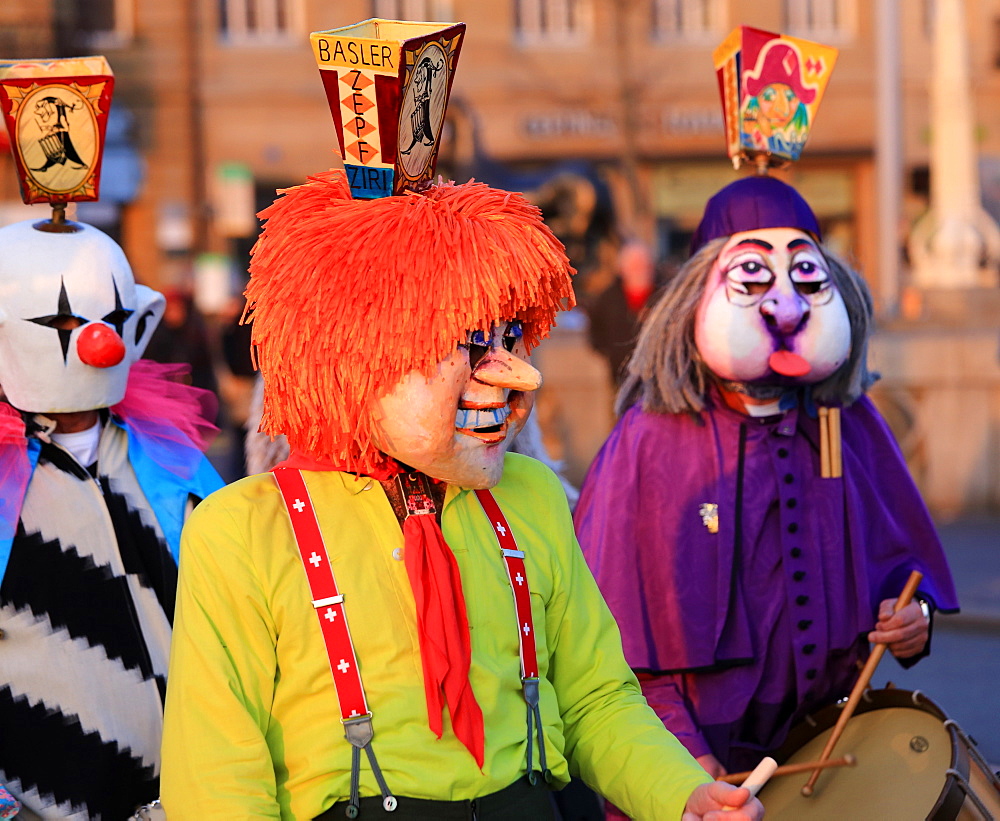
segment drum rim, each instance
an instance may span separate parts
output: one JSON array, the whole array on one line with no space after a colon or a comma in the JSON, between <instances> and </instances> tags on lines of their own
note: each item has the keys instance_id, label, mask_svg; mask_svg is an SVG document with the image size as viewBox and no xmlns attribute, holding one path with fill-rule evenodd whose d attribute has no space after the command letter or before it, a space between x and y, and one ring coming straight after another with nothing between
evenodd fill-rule
<instances>
[{"instance_id":1,"label":"drum rim","mask_svg":"<svg viewBox=\"0 0 1000 821\"><path fill-rule=\"evenodd\" d=\"M889 708L911 708L931 713L943 723L948 720L948 716L936 703L920 690L911 691L892 687L866 690L854 711L855 716L874 710ZM785 741L774 755L779 764L783 763L793 754L808 742L824 731L834 726L843 708L843 704L833 703L825 706L798 723L789 733Z\"/></svg>"}]
</instances>

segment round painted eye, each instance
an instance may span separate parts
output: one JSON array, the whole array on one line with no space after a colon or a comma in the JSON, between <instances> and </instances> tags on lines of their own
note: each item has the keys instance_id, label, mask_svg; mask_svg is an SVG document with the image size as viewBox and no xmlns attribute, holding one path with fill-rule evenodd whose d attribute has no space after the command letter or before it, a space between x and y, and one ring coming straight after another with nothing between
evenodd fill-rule
<instances>
[{"instance_id":1,"label":"round painted eye","mask_svg":"<svg viewBox=\"0 0 1000 821\"><path fill-rule=\"evenodd\" d=\"M763 266L760 262L754 261L747 261L740 264L740 268L747 273L751 274L755 274L764 269Z\"/></svg>"},{"instance_id":2,"label":"round painted eye","mask_svg":"<svg viewBox=\"0 0 1000 821\"><path fill-rule=\"evenodd\" d=\"M480 347L488 347L490 343L488 338L485 332L481 330L477 330L468 332L467 340L467 344Z\"/></svg>"},{"instance_id":3,"label":"round painted eye","mask_svg":"<svg viewBox=\"0 0 1000 821\"><path fill-rule=\"evenodd\" d=\"M523 336L523 330L522 323L517 320L509 322L503 338L503 343L504 347L508 352L512 351L517 343Z\"/></svg>"},{"instance_id":4,"label":"round painted eye","mask_svg":"<svg viewBox=\"0 0 1000 821\"><path fill-rule=\"evenodd\" d=\"M486 354L490 346L490 337L482 330L467 332L465 347L468 349L470 365L473 369L476 367Z\"/></svg>"}]
</instances>

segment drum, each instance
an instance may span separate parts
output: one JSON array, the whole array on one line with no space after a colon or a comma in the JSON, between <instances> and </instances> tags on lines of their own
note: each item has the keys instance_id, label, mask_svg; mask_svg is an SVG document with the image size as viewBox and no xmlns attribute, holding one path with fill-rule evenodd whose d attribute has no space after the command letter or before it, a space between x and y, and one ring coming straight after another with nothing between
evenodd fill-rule
<instances>
[{"instance_id":1,"label":"drum","mask_svg":"<svg viewBox=\"0 0 1000 821\"><path fill-rule=\"evenodd\" d=\"M973 742L944 712L921 692L890 689L865 692L831 755L838 757L851 753L857 758L857 766L823 769L809 798L800 793L809 773L774 777L758 795L766 810L767 821L856 821L989 821L1000 818L1000 780L989 768ZM843 706L833 704L794 729L782 750L775 757L781 765L818 760Z\"/></svg>"}]
</instances>

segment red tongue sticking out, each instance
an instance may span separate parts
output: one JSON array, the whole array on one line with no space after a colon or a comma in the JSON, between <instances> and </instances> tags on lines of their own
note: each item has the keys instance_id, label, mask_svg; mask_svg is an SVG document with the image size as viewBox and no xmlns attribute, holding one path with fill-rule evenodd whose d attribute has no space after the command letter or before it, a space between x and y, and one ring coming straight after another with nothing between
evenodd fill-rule
<instances>
[{"instance_id":1,"label":"red tongue sticking out","mask_svg":"<svg viewBox=\"0 0 1000 821\"><path fill-rule=\"evenodd\" d=\"M769 358L768 363L772 370L781 375L791 377L801 377L807 375L811 369L809 362L799 355L787 350L779 350L772 353Z\"/></svg>"}]
</instances>

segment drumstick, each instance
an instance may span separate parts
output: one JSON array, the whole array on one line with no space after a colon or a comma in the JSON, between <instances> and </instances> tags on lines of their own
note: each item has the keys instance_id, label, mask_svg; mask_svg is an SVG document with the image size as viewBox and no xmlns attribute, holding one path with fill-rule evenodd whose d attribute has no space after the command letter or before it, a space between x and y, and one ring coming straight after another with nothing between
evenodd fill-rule
<instances>
[{"instance_id":1,"label":"drumstick","mask_svg":"<svg viewBox=\"0 0 1000 821\"><path fill-rule=\"evenodd\" d=\"M817 761L803 762L778 766L772 775L774 777L801 773L817 769L846 766L851 767L857 765L857 758L851 754L847 754L842 757L821 762ZM724 782L737 785L749 775L751 771L739 772L741 773L728 774L717 779Z\"/></svg>"},{"instance_id":2,"label":"drumstick","mask_svg":"<svg viewBox=\"0 0 1000 821\"><path fill-rule=\"evenodd\" d=\"M765 757L747 776L739 786L748 789L752 799L759 792L778 768L777 762L772 757ZM722 809L725 811L733 811L738 808L726 806Z\"/></svg>"},{"instance_id":3,"label":"drumstick","mask_svg":"<svg viewBox=\"0 0 1000 821\"><path fill-rule=\"evenodd\" d=\"M831 478L831 458L830 439L829 408L825 406L821 406L818 410L819 414L819 430L820 448L821 478Z\"/></svg>"},{"instance_id":4,"label":"drumstick","mask_svg":"<svg viewBox=\"0 0 1000 821\"><path fill-rule=\"evenodd\" d=\"M817 764L825 763L829 758L845 727L865 691L886 648L886 644L876 643L838 719L819 759ZM902 592L894 605L893 612L898 612L909 604L923 576L919 571L913 570ZM811 795L821 770L820 766L816 767L805 785L801 789L802 795L807 797Z\"/></svg>"},{"instance_id":5,"label":"drumstick","mask_svg":"<svg viewBox=\"0 0 1000 821\"><path fill-rule=\"evenodd\" d=\"M842 458L841 419L841 413L840 408L834 407L829 408L829 436L831 449L830 464L831 478L838 478L843 475Z\"/></svg>"}]
</instances>

